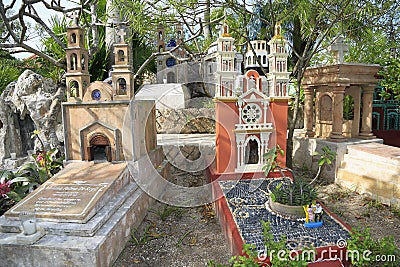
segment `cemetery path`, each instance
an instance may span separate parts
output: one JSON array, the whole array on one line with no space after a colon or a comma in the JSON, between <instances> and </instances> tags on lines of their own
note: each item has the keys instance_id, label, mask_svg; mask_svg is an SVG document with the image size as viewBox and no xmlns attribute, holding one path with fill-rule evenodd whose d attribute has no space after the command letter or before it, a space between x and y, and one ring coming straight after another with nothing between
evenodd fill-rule
<instances>
[{"instance_id":1,"label":"cemetery path","mask_svg":"<svg viewBox=\"0 0 400 267\"><path fill-rule=\"evenodd\" d=\"M192 267L207 266L208 260L214 260L220 263L227 263L231 257L231 253L211 204L200 207L188 208L173 207L157 201L156 203L151 206L148 213L138 229L132 232L132 238L123 251L115 263L114 267L156 266L165 267L174 266L179 267L183 266ZM188 187L198 186L205 183L205 179L202 172L194 173L188 173L172 168L171 173L172 182Z\"/></svg>"},{"instance_id":2,"label":"cemetery path","mask_svg":"<svg viewBox=\"0 0 400 267\"><path fill-rule=\"evenodd\" d=\"M376 200L368 198L369 197L342 188L335 184L319 187L319 198L326 206L347 224L354 228L360 228L362 229L369 228L373 239L381 239L384 237L393 237L396 245L400 248L400 209L392 208L382 204Z\"/></svg>"}]
</instances>

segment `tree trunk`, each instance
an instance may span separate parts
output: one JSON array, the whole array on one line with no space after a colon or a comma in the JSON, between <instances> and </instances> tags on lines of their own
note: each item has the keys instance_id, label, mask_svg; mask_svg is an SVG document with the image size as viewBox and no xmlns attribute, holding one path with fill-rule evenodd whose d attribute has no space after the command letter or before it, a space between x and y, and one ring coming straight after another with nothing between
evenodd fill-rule
<instances>
[{"instance_id":1,"label":"tree trunk","mask_svg":"<svg viewBox=\"0 0 400 267\"><path fill-rule=\"evenodd\" d=\"M212 28L210 22L210 0L206 0L206 7L204 13L204 20L206 25L205 26L207 27L204 27L204 35L206 39L212 38Z\"/></svg>"},{"instance_id":2,"label":"tree trunk","mask_svg":"<svg viewBox=\"0 0 400 267\"><path fill-rule=\"evenodd\" d=\"M110 70L115 61L115 59L114 55L111 50L116 40L116 31L115 27L119 25L120 21L119 16L119 11L117 7L113 4L114 0L107 0L106 5L107 20L105 34L105 40L107 48L107 51L110 51L109 56L107 67Z\"/></svg>"},{"instance_id":3,"label":"tree trunk","mask_svg":"<svg viewBox=\"0 0 400 267\"><path fill-rule=\"evenodd\" d=\"M293 140L294 132L297 121L299 108L300 106L300 93L301 83L302 77L298 77L303 75L298 74L297 81L297 88L294 101L294 107L292 120L289 122L288 133L287 145L286 154L286 164L289 168L293 169Z\"/></svg>"}]
</instances>

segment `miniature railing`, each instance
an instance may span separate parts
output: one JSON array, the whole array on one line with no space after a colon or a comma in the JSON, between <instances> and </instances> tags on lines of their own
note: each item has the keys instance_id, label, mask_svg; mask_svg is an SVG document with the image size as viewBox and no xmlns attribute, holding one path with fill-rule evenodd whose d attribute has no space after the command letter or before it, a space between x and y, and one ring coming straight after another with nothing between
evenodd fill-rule
<instances>
[{"instance_id":1,"label":"miniature railing","mask_svg":"<svg viewBox=\"0 0 400 267\"><path fill-rule=\"evenodd\" d=\"M235 129L238 130L273 130L272 123L262 123L260 124L235 124Z\"/></svg>"}]
</instances>

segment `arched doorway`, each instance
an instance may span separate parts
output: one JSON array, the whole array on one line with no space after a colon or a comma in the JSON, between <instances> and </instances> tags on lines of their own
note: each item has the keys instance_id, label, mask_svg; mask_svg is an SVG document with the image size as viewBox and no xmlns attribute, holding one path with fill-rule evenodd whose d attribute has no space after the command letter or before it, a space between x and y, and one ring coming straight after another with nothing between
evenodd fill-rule
<instances>
[{"instance_id":1,"label":"arched doorway","mask_svg":"<svg viewBox=\"0 0 400 267\"><path fill-rule=\"evenodd\" d=\"M176 80L175 73L171 72L168 72L167 75L167 83L176 83Z\"/></svg>"},{"instance_id":2,"label":"arched doorway","mask_svg":"<svg viewBox=\"0 0 400 267\"><path fill-rule=\"evenodd\" d=\"M105 136L101 134L97 134L90 139L89 145L87 149L88 159L90 161L94 160L99 161L103 161L107 160L107 161L111 162L112 160L111 148L109 139Z\"/></svg>"},{"instance_id":3,"label":"arched doorway","mask_svg":"<svg viewBox=\"0 0 400 267\"><path fill-rule=\"evenodd\" d=\"M246 148L245 163L246 164L258 164L259 162L259 149L258 142L255 140L249 140L249 141Z\"/></svg>"}]
</instances>

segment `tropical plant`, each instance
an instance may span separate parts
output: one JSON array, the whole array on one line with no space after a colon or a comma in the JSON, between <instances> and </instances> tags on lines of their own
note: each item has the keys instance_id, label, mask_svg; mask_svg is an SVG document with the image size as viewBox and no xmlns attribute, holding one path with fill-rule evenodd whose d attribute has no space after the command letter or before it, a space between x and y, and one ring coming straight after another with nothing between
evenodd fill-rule
<instances>
[{"instance_id":1,"label":"tropical plant","mask_svg":"<svg viewBox=\"0 0 400 267\"><path fill-rule=\"evenodd\" d=\"M0 50L0 94L1 94L8 84L12 82L17 80L22 71L21 67L22 63L18 60L13 57L7 52L3 50Z\"/></svg>"},{"instance_id":2,"label":"tropical plant","mask_svg":"<svg viewBox=\"0 0 400 267\"><path fill-rule=\"evenodd\" d=\"M385 98L390 97L389 92L392 92L393 94L394 99L399 100L400 100L400 59L398 58L394 58L390 59L387 65L380 73L383 77L381 81L381 85L385 87L387 89L385 91L381 91L386 93Z\"/></svg>"},{"instance_id":3,"label":"tropical plant","mask_svg":"<svg viewBox=\"0 0 400 267\"><path fill-rule=\"evenodd\" d=\"M318 169L317 173L313 179L310 183L311 184L318 178L324 165L331 165L335 158L337 154L331 150L328 146L325 146L321 148L322 152L320 153L316 151L313 154L313 156L319 156L318 165Z\"/></svg>"},{"instance_id":4,"label":"tropical plant","mask_svg":"<svg viewBox=\"0 0 400 267\"><path fill-rule=\"evenodd\" d=\"M352 266L362 267L373 266L400 266L400 249L395 245L393 237L385 237L381 239L376 240L371 237L370 231L367 227L365 230L361 230L358 228L354 228L350 234L351 238L347 243L347 250L353 253L348 253ZM386 261L383 261L383 257L385 257Z\"/></svg>"},{"instance_id":5,"label":"tropical plant","mask_svg":"<svg viewBox=\"0 0 400 267\"><path fill-rule=\"evenodd\" d=\"M302 206L307 205L316 200L317 196L317 190L308 183L302 179L298 178L291 182L289 181L283 181L273 188L271 188L270 196L272 201L291 206Z\"/></svg>"},{"instance_id":6,"label":"tropical plant","mask_svg":"<svg viewBox=\"0 0 400 267\"><path fill-rule=\"evenodd\" d=\"M265 164L262 169L264 172L266 176L267 176L269 172L274 170L276 169L280 170L283 177L284 175L282 172L282 168L278 165L280 165L280 162L277 161L278 155L278 154L283 155L284 155L284 150L280 148L280 147L278 144L277 146L272 148L268 150L268 152L263 155L264 158L266 163Z\"/></svg>"}]
</instances>

